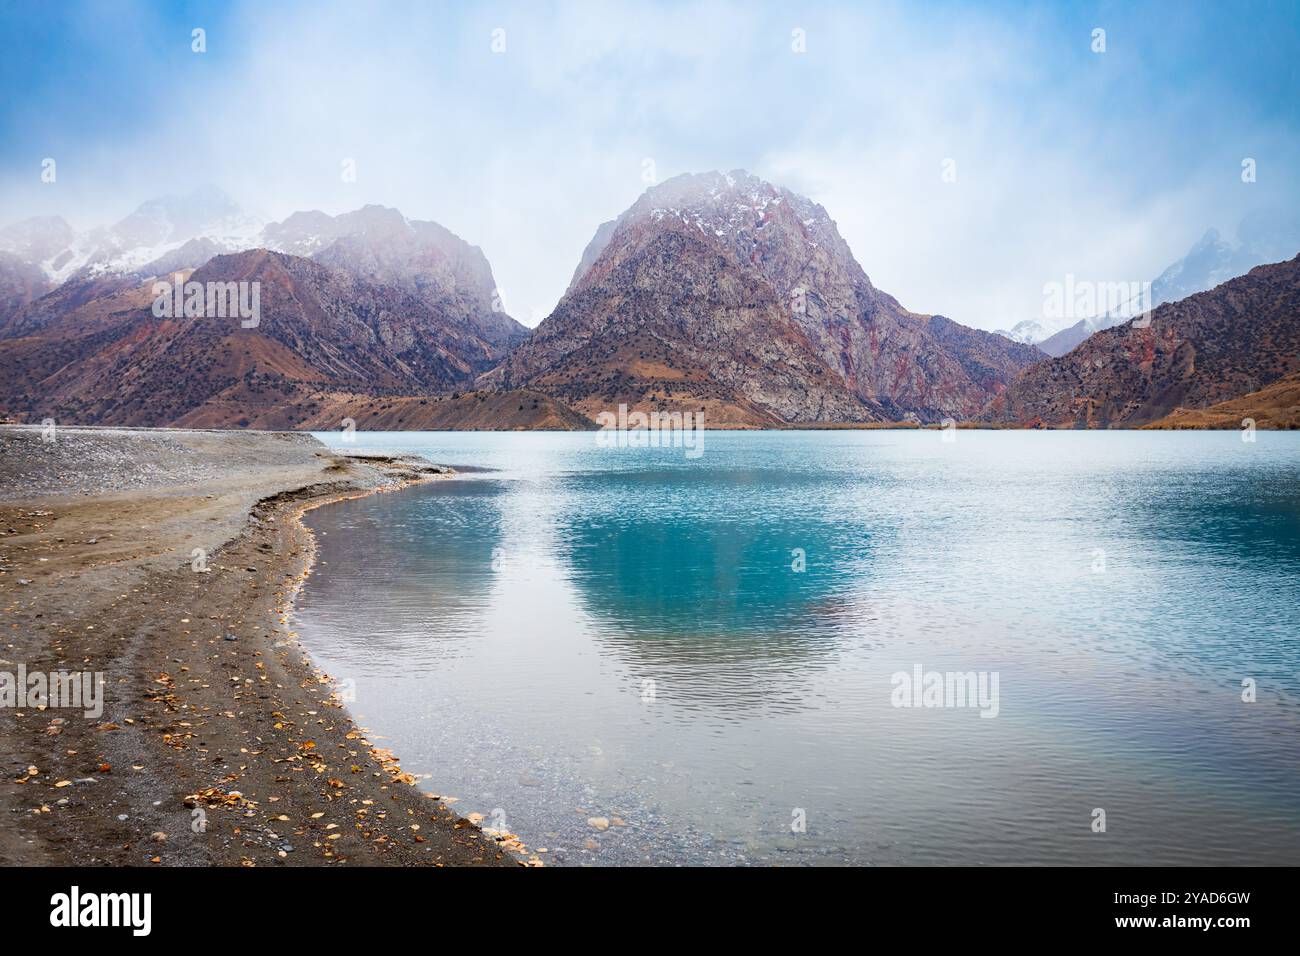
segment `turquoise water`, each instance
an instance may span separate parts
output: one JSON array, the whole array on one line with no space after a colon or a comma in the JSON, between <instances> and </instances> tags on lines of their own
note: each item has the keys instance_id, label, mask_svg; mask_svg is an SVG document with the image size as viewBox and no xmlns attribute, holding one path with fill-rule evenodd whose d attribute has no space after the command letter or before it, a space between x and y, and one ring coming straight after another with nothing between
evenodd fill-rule
<instances>
[{"instance_id":1,"label":"turquoise water","mask_svg":"<svg viewBox=\"0 0 1300 956\"><path fill-rule=\"evenodd\" d=\"M352 711L431 790L517 834L552 863L761 864L1300 863L1300 434L1259 432L1254 444L1233 433L968 432L833 431L707 434L702 456L689 459L682 449L598 448L592 434L357 433L354 446L322 433L331 445L415 451L466 470L455 479L313 511L321 558L299 601L299 633L325 670L356 687ZM904 708L900 677L917 669L984 678L985 697ZM603 832L587 822L596 816L621 820ZM1255 681L1255 701L1243 701L1243 679Z\"/></svg>"}]
</instances>

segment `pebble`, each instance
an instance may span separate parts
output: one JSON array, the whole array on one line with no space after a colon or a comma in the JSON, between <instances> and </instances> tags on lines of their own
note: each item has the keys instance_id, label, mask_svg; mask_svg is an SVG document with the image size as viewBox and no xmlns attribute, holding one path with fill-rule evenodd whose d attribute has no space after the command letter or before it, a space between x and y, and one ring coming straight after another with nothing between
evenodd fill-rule
<instances>
[{"instance_id":1,"label":"pebble","mask_svg":"<svg viewBox=\"0 0 1300 956\"><path fill-rule=\"evenodd\" d=\"M590 817L587 821L588 825L600 831L604 831L608 829L610 825L610 819L603 817Z\"/></svg>"}]
</instances>

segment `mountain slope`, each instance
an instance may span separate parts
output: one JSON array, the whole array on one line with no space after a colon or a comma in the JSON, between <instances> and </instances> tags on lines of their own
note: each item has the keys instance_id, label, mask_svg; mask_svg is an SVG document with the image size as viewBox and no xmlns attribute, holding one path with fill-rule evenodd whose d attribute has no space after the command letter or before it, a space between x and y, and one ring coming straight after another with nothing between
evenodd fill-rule
<instances>
[{"instance_id":1,"label":"mountain slope","mask_svg":"<svg viewBox=\"0 0 1300 956\"><path fill-rule=\"evenodd\" d=\"M600 257L600 278L587 278L487 380L506 388L528 387L556 396L589 416L622 403L705 410L707 421L737 425L774 424L802 413L816 420L845 420L868 412L812 353L810 345L784 312L779 298L749 268L722 254L692 228L677 222L629 233L614 254Z\"/></svg>"},{"instance_id":2,"label":"mountain slope","mask_svg":"<svg viewBox=\"0 0 1300 956\"><path fill-rule=\"evenodd\" d=\"M44 272L40 268L11 253L0 252L0 336L31 303L47 291L49 284Z\"/></svg>"},{"instance_id":3,"label":"mountain slope","mask_svg":"<svg viewBox=\"0 0 1300 956\"><path fill-rule=\"evenodd\" d=\"M1018 343L1033 345L1045 339L1051 335L1041 322L1034 320L1023 320L1013 325L1010 329L999 329L994 333Z\"/></svg>"},{"instance_id":4,"label":"mountain slope","mask_svg":"<svg viewBox=\"0 0 1300 956\"><path fill-rule=\"evenodd\" d=\"M1089 337L1099 331L1122 323L1128 319L1110 316L1099 316L1080 320L1073 325L1048 336L1036 343L1039 350L1052 357L1059 357L1067 354Z\"/></svg>"},{"instance_id":5,"label":"mountain slope","mask_svg":"<svg viewBox=\"0 0 1300 956\"><path fill-rule=\"evenodd\" d=\"M341 394L327 397L318 412L300 423L298 427L314 430L337 430L343 418L351 418L358 430L593 430L595 423L550 396L524 390L505 392L468 392L437 396L373 397Z\"/></svg>"},{"instance_id":6,"label":"mountain slope","mask_svg":"<svg viewBox=\"0 0 1300 956\"><path fill-rule=\"evenodd\" d=\"M17 315L34 296L20 296L10 291L17 268L41 270L47 281L45 289L66 285L101 292L110 285L121 289L150 277L202 266L217 255L263 248L302 257L311 257L371 284L394 286L423 299L429 307L495 346L500 356L526 337L529 331L502 311L491 269L483 253L435 222L408 220L396 210L374 205L334 217L321 212L296 212L280 223L266 223L243 212L226 194L214 187L205 187L182 196L165 196L147 201L117 223L78 234L59 217L36 217L0 229L0 336L33 330L50 321L49 309L17 322Z\"/></svg>"},{"instance_id":7,"label":"mountain slope","mask_svg":"<svg viewBox=\"0 0 1300 956\"><path fill-rule=\"evenodd\" d=\"M1241 429L1248 418L1260 429L1300 429L1300 371L1287 376L1257 391L1198 410L1179 408L1169 415L1143 427L1150 429Z\"/></svg>"},{"instance_id":8,"label":"mountain slope","mask_svg":"<svg viewBox=\"0 0 1300 956\"><path fill-rule=\"evenodd\" d=\"M128 215L109 226L100 226L78 234L55 216L26 221L40 223L40 248L32 247L32 262L41 265L52 283L136 274L150 263L192 240L206 238L220 253L254 248L263 221L247 214L228 196L217 187L205 186L184 195L169 195L147 200Z\"/></svg>"},{"instance_id":9,"label":"mountain slope","mask_svg":"<svg viewBox=\"0 0 1300 956\"><path fill-rule=\"evenodd\" d=\"M945 323L910 313L870 283L823 207L740 171L679 176L647 191L616 221L602 225L584 254L568 291L550 317L483 382L500 387L529 387L556 394L590 415L620 403L714 410L732 424L867 421L912 417L927 421L972 415L1040 354L990 333L956 332Z\"/></svg>"},{"instance_id":10,"label":"mountain slope","mask_svg":"<svg viewBox=\"0 0 1300 956\"><path fill-rule=\"evenodd\" d=\"M263 237L269 249L279 240L287 251L319 244L321 248L310 255L319 262L350 272L368 282L397 287L419 297L444 314L462 316L468 329L499 347L503 353L527 337L528 330L504 313L490 266L482 251L433 221L406 220L397 210L373 205L323 222L313 214L309 225L301 220L296 229L269 227Z\"/></svg>"},{"instance_id":11,"label":"mountain slope","mask_svg":"<svg viewBox=\"0 0 1300 956\"><path fill-rule=\"evenodd\" d=\"M1211 289L1232 278L1243 275L1255 266L1289 259L1300 251L1300 221L1292 210L1265 210L1246 215L1240 223L1234 241L1225 240L1216 229L1210 229L1176 262L1167 267L1151 284L1150 300L1153 307ZM1030 326L1038 323L1019 323L1013 331L1022 329L1031 336L1020 341L1036 341L1042 351L1053 357L1064 356L1097 331L1121 325L1132 317L1126 316L1101 315L1082 319L1067 328L1033 339Z\"/></svg>"},{"instance_id":12,"label":"mountain slope","mask_svg":"<svg viewBox=\"0 0 1300 956\"><path fill-rule=\"evenodd\" d=\"M1210 229L1189 250L1185 256L1165 269L1151 284L1151 303L1153 307L1169 302L1174 302L1214 287L1231 278L1245 273L1252 267L1268 260L1253 259L1237 246L1222 239L1217 229ZM1096 332L1123 324L1133 317L1130 311L1127 315L1103 315L1088 317L1043 339L1038 345L1046 354L1057 357L1067 354Z\"/></svg>"},{"instance_id":13,"label":"mountain slope","mask_svg":"<svg viewBox=\"0 0 1300 956\"><path fill-rule=\"evenodd\" d=\"M190 277L196 282L258 282L260 291L260 324L246 330L233 318L160 318L153 315L151 281L83 299L70 293L43 325L28 334L0 341L0 400L8 412L89 423L151 425L184 423L198 416L211 424L240 425L266 415L269 407L287 421L309 417L322 392L344 391L361 394L429 394L466 384L495 363L500 349L465 328L459 317L449 319L409 292L371 283L307 259L259 250L214 258Z\"/></svg>"},{"instance_id":14,"label":"mountain slope","mask_svg":"<svg viewBox=\"0 0 1300 956\"><path fill-rule=\"evenodd\" d=\"M928 317L925 322L927 330L961 366L972 383L985 393L997 395L1026 368L1043 359L1045 355L1036 347L1030 344L1009 342L1001 335L964 326L945 317L936 315Z\"/></svg>"},{"instance_id":15,"label":"mountain slope","mask_svg":"<svg viewBox=\"0 0 1300 956\"><path fill-rule=\"evenodd\" d=\"M987 408L981 417L986 421L1040 423L1057 427L1133 427L1156 421L1179 408L1198 409L1252 392L1295 371L1300 365L1300 258L1259 267L1212 290L1155 308L1146 329L1127 324L1098 332L1067 355L1034 366Z\"/></svg>"},{"instance_id":16,"label":"mountain slope","mask_svg":"<svg viewBox=\"0 0 1300 956\"><path fill-rule=\"evenodd\" d=\"M0 229L0 252L8 253L29 264L36 266L53 261L72 244L75 238L75 232L63 218L58 216L38 216L19 221Z\"/></svg>"}]
</instances>

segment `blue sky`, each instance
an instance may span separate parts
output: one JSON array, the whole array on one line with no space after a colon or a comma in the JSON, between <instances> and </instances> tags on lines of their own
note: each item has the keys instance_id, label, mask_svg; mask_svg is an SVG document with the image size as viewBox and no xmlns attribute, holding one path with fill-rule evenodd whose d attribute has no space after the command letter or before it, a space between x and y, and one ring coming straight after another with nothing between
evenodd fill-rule
<instances>
[{"instance_id":1,"label":"blue sky","mask_svg":"<svg viewBox=\"0 0 1300 956\"><path fill-rule=\"evenodd\" d=\"M825 204L872 280L910 308L993 329L1039 314L1043 284L1068 274L1110 281L1151 279L1212 225L1230 234L1246 211L1300 200L1300 5L1293 3L482 3L0 3L0 221L57 211L81 228L117 218L151 196L213 181L253 211L277 218L302 207L338 212L376 201L440 223L485 249L512 314L533 325L555 304L597 224L618 214L642 192L647 159L659 180L686 171L744 168ZM40 183L42 158L58 161L58 182ZM192 28L207 30L207 53L190 52ZM1244 157L1257 160L1257 182L1240 181ZM340 181L342 159L356 159L357 182ZM1106 30L1106 52L1091 51L1093 29ZM492 52L492 30L505 30L505 53ZM945 159L955 160L956 183L941 180ZM794 29L805 31L806 53L791 49Z\"/></svg>"}]
</instances>

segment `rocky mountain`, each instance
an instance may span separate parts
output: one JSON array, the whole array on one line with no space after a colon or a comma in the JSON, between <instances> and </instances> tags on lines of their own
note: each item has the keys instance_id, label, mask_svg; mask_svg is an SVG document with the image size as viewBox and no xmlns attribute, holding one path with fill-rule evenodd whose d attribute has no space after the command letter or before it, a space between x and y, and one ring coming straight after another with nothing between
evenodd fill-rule
<instances>
[{"instance_id":1,"label":"rocky mountain","mask_svg":"<svg viewBox=\"0 0 1300 956\"><path fill-rule=\"evenodd\" d=\"M72 245L75 239L75 232L63 218L58 216L41 216L30 218L11 224L0 230L0 250L29 264L38 266L54 260Z\"/></svg>"},{"instance_id":2,"label":"rocky mountain","mask_svg":"<svg viewBox=\"0 0 1300 956\"><path fill-rule=\"evenodd\" d=\"M497 388L531 388L558 397L589 416L624 402L634 406L704 410L710 423L740 425L970 417L1041 353L1002 337L961 327L942 318L912 314L871 284L823 207L741 171L680 176L649 189L618 220L602 225L584 253L569 289L553 313L482 382Z\"/></svg>"},{"instance_id":3,"label":"rocky mountain","mask_svg":"<svg viewBox=\"0 0 1300 956\"><path fill-rule=\"evenodd\" d=\"M607 247L620 220L610 220L599 225L595 234L584 250L566 291L571 292L592 267L599 256Z\"/></svg>"},{"instance_id":4,"label":"rocky mountain","mask_svg":"<svg viewBox=\"0 0 1300 956\"><path fill-rule=\"evenodd\" d=\"M1155 304L1177 301L1199 292L1211 289L1259 265L1284 261L1300 253L1300 216L1292 210L1258 210L1243 218L1233 239L1229 241L1221 237L1217 229L1209 229L1183 258L1170 266L1152 282L1152 297Z\"/></svg>"},{"instance_id":5,"label":"rocky mountain","mask_svg":"<svg viewBox=\"0 0 1300 956\"><path fill-rule=\"evenodd\" d=\"M1053 357L1059 357L1068 353L1093 334L1104 329L1113 327L1131 318L1108 315L1102 315L1081 320L1036 342L1037 347L1046 354Z\"/></svg>"},{"instance_id":6,"label":"rocky mountain","mask_svg":"<svg viewBox=\"0 0 1300 956\"><path fill-rule=\"evenodd\" d=\"M0 230L0 404L10 414L94 423L292 426L355 402L359 396L407 397L428 418L427 398L465 388L529 333L502 310L491 269L483 253L436 223L407 219L395 210L373 205L337 216L307 211L270 224L248 215L222 191L210 187L149 201L113 225L78 233L59 217L32 218ZM263 323L247 331L229 320L158 318L151 314L153 283L196 271L193 281L258 283ZM531 396L512 405L492 403L511 427L526 421L581 425L587 421L551 400L535 407ZM483 403L464 409L480 425L490 418Z\"/></svg>"},{"instance_id":7,"label":"rocky mountain","mask_svg":"<svg viewBox=\"0 0 1300 956\"><path fill-rule=\"evenodd\" d=\"M0 341L0 406L23 419L48 415L67 422L150 425L193 423L245 427L255 422L282 428L308 419L326 399L325 393L384 395L428 395L464 386L499 360L500 347L469 330L460 315L447 316L416 295L398 287L373 283L315 261L261 250L215 257L188 277L194 283L257 282L260 314L256 328L242 328L239 318L156 317L152 281L91 291L75 282L38 301L43 317L20 334Z\"/></svg>"},{"instance_id":8,"label":"rocky mountain","mask_svg":"<svg viewBox=\"0 0 1300 956\"><path fill-rule=\"evenodd\" d=\"M77 233L61 217L50 216L28 219L0 230L0 251L9 252L43 271L52 287L72 279L94 279L109 275L134 275L153 261L195 239L206 237L218 253L253 248L263 222L244 213L226 194L214 187L205 187L184 195L170 195L149 200L118 222Z\"/></svg>"},{"instance_id":9,"label":"rocky mountain","mask_svg":"<svg viewBox=\"0 0 1300 956\"><path fill-rule=\"evenodd\" d=\"M212 186L205 186L184 195L170 195L146 201L133 212L116 223L107 231L104 252L117 253L110 260L92 259L92 264L111 261L116 268L124 264L139 266L155 259L162 251L191 239L208 237L226 249L252 240L262 228L262 220L247 214L224 191Z\"/></svg>"},{"instance_id":10,"label":"rocky mountain","mask_svg":"<svg viewBox=\"0 0 1300 956\"><path fill-rule=\"evenodd\" d=\"M49 282L41 268L11 253L0 252L0 335L23 310L48 290Z\"/></svg>"},{"instance_id":11,"label":"rocky mountain","mask_svg":"<svg viewBox=\"0 0 1300 956\"><path fill-rule=\"evenodd\" d=\"M1258 267L1211 290L1156 307L1146 328L1130 323L1097 332L1068 354L1036 365L989 405L981 417L986 421L1066 427L1135 427L1156 421L1176 411L1200 409L1257 391L1300 369L1300 258Z\"/></svg>"},{"instance_id":12,"label":"rocky mountain","mask_svg":"<svg viewBox=\"0 0 1300 956\"><path fill-rule=\"evenodd\" d=\"M494 344L502 354L527 336L528 330L508 316L501 307L491 269L484 254L435 222L408 220L395 210L373 205L334 217L318 211L295 213L282 222L267 223L248 214L218 188L208 186L181 196L167 196L147 201L117 223L78 235L60 217L31 218L0 231L0 253L14 256L26 266L39 268L47 278L47 289L70 283L101 293L106 282L122 289L150 277L200 267L217 255L261 248L319 260L369 283L402 288L445 316L460 320L468 331ZM18 295L6 293L10 268L0 259L0 337L8 327L30 331L41 319L14 320L21 306Z\"/></svg>"},{"instance_id":13,"label":"rocky mountain","mask_svg":"<svg viewBox=\"0 0 1300 956\"><path fill-rule=\"evenodd\" d=\"M1034 320L1024 320L1018 322L1009 329L999 330L995 333L1011 340L1023 344L1036 344L1048 337L1051 333L1041 322Z\"/></svg>"},{"instance_id":14,"label":"rocky mountain","mask_svg":"<svg viewBox=\"0 0 1300 956\"><path fill-rule=\"evenodd\" d=\"M1260 210L1243 217L1233 241L1225 240L1216 229L1209 229L1189 250L1187 254L1164 270L1151 284L1151 304L1155 306L1180 300L1196 293L1211 289L1231 278L1242 275L1258 265L1286 260L1300 252L1300 216L1289 210ZM1095 332L1125 323L1131 316L1098 315L1080 320L1068 327L1052 332L1033 320L1019 323L1008 332L1000 333L1021 341L1032 342L1051 357L1066 355Z\"/></svg>"},{"instance_id":15,"label":"rocky mountain","mask_svg":"<svg viewBox=\"0 0 1300 956\"><path fill-rule=\"evenodd\" d=\"M217 256L228 252L242 250L229 250L215 240L205 237L201 237L188 240L174 248L162 253L159 257L130 272L121 274L127 279L133 278L166 277L176 272L196 269Z\"/></svg>"},{"instance_id":16,"label":"rocky mountain","mask_svg":"<svg viewBox=\"0 0 1300 956\"><path fill-rule=\"evenodd\" d=\"M1043 353L1034 346L1020 343L1009 344L999 335L961 325L943 316L925 316L925 329L961 366L969 380L985 394L997 395L1025 369L1043 359Z\"/></svg>"},{"instance_id":17,"label":"rocky mountain","mask_svg":"<svg viewBox=\"0 0 1300 956\"><path fill-rule=\"evenodd\" d=\"M31 217L0 229L0 335L30 304L52 288L53 281L43 264L54 260L73 240L74 232L64 219L56 216Z\"/></svg>"},{"instance_id":18,"label":"rocky mountain","mask_svg":"<svg viewBox=\"0 0 1300 956\"><path fill-rule=\"evenodd\" d=\"M297 255L308 255L325 264L351 272L365 281L404 289L445 314L462 316L468 328L505 351L527 338L528 330L504 313L490 266L482 251L433 221L408 220L395 209L372 205L333 218L320 213L295 214L281 224L271 224L262 233L262 245Z\"/></svg>"},{"instance_id":19,"label":"rocky mountain","mask_svg":"<svg viewBox=\"0 0 1300 956\"><path fill-rule=\"evenodd\" d=\"M68 280L23 306L13 310L7 319L0 320L0 340L36 334L80 307L96 300L107 299L123 291L138 287L144 281L143 277L131 275L106 274Z\"/></svg>"}]
</instances>

